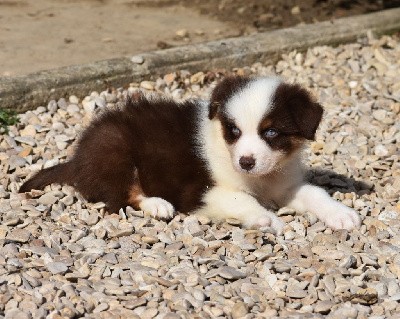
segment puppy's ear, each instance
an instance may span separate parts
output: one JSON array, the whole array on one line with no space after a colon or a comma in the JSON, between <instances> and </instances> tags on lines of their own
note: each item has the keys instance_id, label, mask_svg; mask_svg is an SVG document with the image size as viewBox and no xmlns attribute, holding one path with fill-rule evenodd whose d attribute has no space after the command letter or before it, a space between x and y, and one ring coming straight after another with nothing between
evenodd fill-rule
<instances>
[{"instance_id":1,"label":"puppy's ear","mask_svg":"<svg viewBox=\"0 0 400 319\"><path fill-rule=\"evenodd\" d=\"M249 82L251 78L240 76L228 76L221 81L214 89L211 96L211 100L209 108L209 119L213 119L216 116L220 109L224 107L229 98L246 86Z\"/></svg>"},{"instance_id":2,"label":"puppy's ear","mask_svg":"<svg viewBox=\"0 0 400 319\"><path fill-rule=\"evenodd\" d=\"M309 92L298 85L287 84L283 83L277 89L274 98L274 104L277 109L287 109L289 112L292 119L296 125L301 136L309 140L314 140L316 131L322 118L323 113L323 109L321 105L315 101Z\"/></svg>"},{"instance_id":3,"label":"puppy's ear","mask_svg":"<svg viewBox=\"0 0 400 319\"><path fill-rule=\"evenodd\" d=\"M309 140L315 140L315 134L323 115L323 110L322 106L318 103L314 102L310 102L310 103L302 105L301 110L302 108L301 115L296 112L297 116L294 118L299 126L300 127L304 137Z\"/></svg>"},{"instance_id":4,"label":"puppy's ear","mask_svg":"<svg viewBox=\"0 0 400 319\"><path fill-rule=\"evenodd\" d=\"M211 101L209 107L209 119L212 120L217 114L220 106L219 102L215 102Z\"/></svg>"}]
</instances>

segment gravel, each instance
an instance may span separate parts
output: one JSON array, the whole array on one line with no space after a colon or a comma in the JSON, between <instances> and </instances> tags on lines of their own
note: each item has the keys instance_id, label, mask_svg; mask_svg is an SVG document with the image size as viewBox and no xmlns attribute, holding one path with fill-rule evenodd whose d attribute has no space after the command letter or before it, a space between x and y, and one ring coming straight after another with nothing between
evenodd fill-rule
<instances>
[{"instance_id":1,"label":"gravel","mask_svg":"<svg viewBox=\"0 0 400 319\"><path fill-rule=\"evenodd\" d=\"M355 43L336 47L314 47L305 53L289 52L274 66L258 64L230 71L214 70L193 74L181 71L140 83L132 83L126 88L93 93L81 100L73 95L20 115L20 124L10 127L8 135L0 135L0 316L7 318L70 318L84 316L88 318L215 318L297 317L306 318L396 318L400 313L400 200L400 167L399 156L400 132L400 38L387 36L377 39L370 35ZM156 220L130 208L115 214L107 214L103 203L88 203L69 186L51 185L44 191L34 191L29 195L17 194L21 181L43 167L48 167L63 161L72 154L75 140L94 114L107 107L115 107L127 93L132 94L140 90L165 93L175 98L208 97L215 81L230 72L247 75L254 74L263 75L275 73L310 88L327 109L316 139L305 153L305 162L312 167L308 176L312 182L325 188L338 200L356 209L364 219L361 228L353 231L334 231L326 227L311 214L300 216L284 207L277 213L288 223L283 234L278 237L263 230L243 230L235 219L216 225L204 217L177 215L169 222Z\"/></svg>"}]
</instances>

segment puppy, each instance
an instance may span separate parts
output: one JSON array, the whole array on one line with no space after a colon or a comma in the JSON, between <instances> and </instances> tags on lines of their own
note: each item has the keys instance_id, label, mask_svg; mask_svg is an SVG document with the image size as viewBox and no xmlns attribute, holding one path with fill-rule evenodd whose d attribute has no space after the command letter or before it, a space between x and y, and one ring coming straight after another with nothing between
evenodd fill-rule
<instances>
[{"instance_id":1,"label":"puppy","mask_svg":"<svg viewBox=\"0 0 400 319\"><path fill-rule=\"evenodd\" d=\"M163 98L147 98L142 95L129 98L123 108L106 111L94 120L83 133L76 147L75 155L69 161L41 171L22 185L20 192L43 188L50 183L70 184L90 201L102 201L114 212L128 205L146 211L159 218L171 218L176 210L183 212L205 214L213 219L238 218L247 227L270 227L277 235L283 231L284 223L270 209L277 206L288 206L299 212L309 211L333 229L351 229L360 226L360 218L354 210L334 200L322 189L304 182L301 160L301 152L306 140L313 140L324 110L306 90L297 85L288 84L276 77L249 78L245 77L227 77L214 88L210 102L191 100L179 103Z\"/></svg>"}]
</instances>

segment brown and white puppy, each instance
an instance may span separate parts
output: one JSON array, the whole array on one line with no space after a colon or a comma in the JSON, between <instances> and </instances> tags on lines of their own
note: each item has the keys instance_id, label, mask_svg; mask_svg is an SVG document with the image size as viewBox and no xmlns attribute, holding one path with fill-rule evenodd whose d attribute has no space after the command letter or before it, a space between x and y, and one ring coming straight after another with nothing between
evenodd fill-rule
<instances>
[{"instance_id":1,"label":"brown and white puppy","mask_svg":"<svg viewBox=\"0 0 400 319\"><path fill-rule=\"evenodd\" d=\"M112 212L129 205L150 212L154 217L171 218L176 210L183 212L204 214L214 219L233 217L242 220L246 227L270 226L276 233L281 233L284 223L272 212L271 207L288 206L300 212L311 211L330 227L337 229L351 229L360 225L360 218L355 211L334 200L322 189L305 183L300 157L302 148L306 140L313 140L324 110L305 90L297 85L287 84L277 77L254 78L240 77L228 77L216 86L209 102L190 100L180 103L168 99L139 97L129 99L123 108L116 110L107 110L100 116L83 132L73 157L70 161L41 171L21 186L20 192L43 188L50 183L70 184L90 201L104 201Z\"/></svg>"}]
</instances>

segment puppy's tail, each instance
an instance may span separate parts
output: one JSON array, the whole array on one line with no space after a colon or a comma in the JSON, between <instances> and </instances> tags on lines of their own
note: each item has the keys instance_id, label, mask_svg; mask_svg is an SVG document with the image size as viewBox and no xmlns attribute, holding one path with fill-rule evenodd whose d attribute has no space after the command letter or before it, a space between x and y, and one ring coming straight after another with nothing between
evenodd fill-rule
<instances>
[{"instance_id":1,"label":"puppy's tail","mask_svg":"<svg viewBox=\"0 0 400 319\"><path fill-rule=\"evenodd\" d=\"M44 169L40 171L30 179L23 184L19 190L19 193L28 192L33 189L42 190L48 185L54 183L65 184L69 184L69 185L73 184L73 167L71 162L66 162Z\"/></svg>"}]
</instances>

